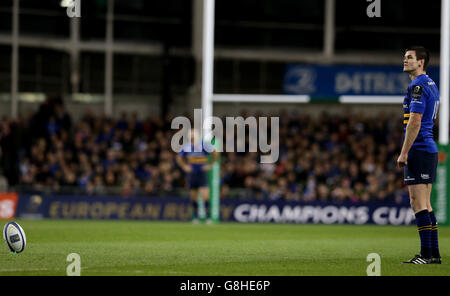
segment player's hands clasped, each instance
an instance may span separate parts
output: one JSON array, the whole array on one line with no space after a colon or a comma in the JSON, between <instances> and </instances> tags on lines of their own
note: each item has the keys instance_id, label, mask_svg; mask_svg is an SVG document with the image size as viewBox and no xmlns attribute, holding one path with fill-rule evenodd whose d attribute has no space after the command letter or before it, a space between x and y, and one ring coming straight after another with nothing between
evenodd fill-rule
<instances>
[{"instance_id":1,"label":"player's hands clasped","mask_svg":"<svg viewBox=\"0 0 450 296\"><path fill-rule=\"evenodd\" d=\"M185 173L191 173L192 171L192 167L190 165L186 165L182 167L182 168Z\"/></svg>"},{"instance_id":2,"label":"player's hands clasped","mask_svg":"<svg viewBox=\"0 0 450 296\"><path fill-rule=\"evenodd\" d=\"M209 171L212 167L212 165L210 164L206 165L205 164L202 168L203 171Z\"/></svg>"}]
</instances>

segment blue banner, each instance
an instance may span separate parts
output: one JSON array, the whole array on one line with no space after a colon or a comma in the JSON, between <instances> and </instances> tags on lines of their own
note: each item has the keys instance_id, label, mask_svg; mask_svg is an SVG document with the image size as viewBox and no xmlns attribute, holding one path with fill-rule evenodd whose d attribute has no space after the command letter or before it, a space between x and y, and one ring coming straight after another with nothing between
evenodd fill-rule
<instances>
[{"instance_id":1,"label":"blue banner","mask_svg":"<svg viewBox=\"0 0 450 296\"><path fill-rule=\"evenodd\" d=\"M387 204L381 203L316 203L245 201L225 200L221 202L220 213L221 221L249 223L310 223L333 224L375 224L408 225L414 222L414 214L410 207L406 205ZM186 221L190 220L190 201L177 197L166 198L136 197L131 198L111 197L76 196L58 196L20 195L16 213L16 217L21 218L85 219L117 219Z\"/></svg>"},{"instance_id":2,"label":"blue banner","mask_svg":"<svg viewBox=\"0 0 450 296\"><path fill-rule=\"evenodd\" d=\"M408 75L402 71L402 65L400 59L400 66L322 66L295 64L290 64L286 66L283 89L285 94L295 95L300 94L315 97L338 97L344 95L372 95L381 96L385 95L394 96L405 96L407 88L411 81ZM439 67L433 66L428 66L427 74L438 84L439 82Z\"/></svg>"}]
</instances>

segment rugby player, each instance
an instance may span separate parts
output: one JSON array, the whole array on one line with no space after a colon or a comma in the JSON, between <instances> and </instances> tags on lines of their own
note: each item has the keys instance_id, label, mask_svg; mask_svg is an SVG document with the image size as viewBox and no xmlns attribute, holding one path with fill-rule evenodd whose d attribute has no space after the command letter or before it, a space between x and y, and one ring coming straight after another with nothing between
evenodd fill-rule
<instances>
[{"instance_id":1,"label":"rugby player","mask_svg":"<svg viewBox=\"0 0 450 296\"><path fill-rule=\"evenodd\" d=\"M219 155L217 151L208 144L203 141L195 129L191 129L191 134L190 136L191 142L183 146L182 151L177 155L176 159L177 163L187 175L188 180L189 192L192 208L192 223L198 223L198 194L200 193L201 197L204 201L206 217L206 223L212 222L208 216L209 210L209 189L207 172L212 168ZM209 151L212 151L212 158L209 162Z\"/></svg>"},{"instance_id":2,"label":"rugby player","mask_svg":"<svg viewBox=\"0 0 450 296\"><path fill-rule=\"evenodd\" d=\"M404 64L403 71L408 73L412 82L409 86L403 103L404 115L404 137L401 152L397 160L398 168L404 168L404 183L408 188L411 206L415 214L421 245L420 253L404 263L419 264L441 264L438 242L438 231L437 222L430 203L432 186L435 180L438 158L438 150L433 135L433 126L437 116L439 105L439 92L435 83L426 73L430 57L428 50L421 46L414 46L407 49L404 55Z\"/></svg>"}]
</instances>

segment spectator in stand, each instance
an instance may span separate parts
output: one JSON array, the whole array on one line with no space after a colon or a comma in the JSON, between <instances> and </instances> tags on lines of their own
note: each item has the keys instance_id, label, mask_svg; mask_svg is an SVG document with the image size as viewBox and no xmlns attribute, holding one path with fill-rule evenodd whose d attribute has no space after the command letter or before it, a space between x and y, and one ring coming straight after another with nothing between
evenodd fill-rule
<instances>
[{"instance_id":1,"label":"spectator in stand","mask_svg":"<svg viewBox=\"0 0 450 296\"><path fill-rule=\"evenodd\" d=\"M86 112L80 121L73 123L60 99L48 99L35 114L29 114L15 122L4 118L1 122L2 165L10 183L16 183L36 189L74 187L81 192L92 194L102 194L113 192L124 196L137 195L154 195L171 194L185 187L184 177L175 161L175 154L170 147L170 140L175 131L170 129L170 117L163 119L153 116L140 120L136 113L129 115L123 111L118 120L96 115L90 111ZM259 153L241 153L227 152L222 154L221 185L221 198L252 198L267 200L342 202L358 202L381 201L402 203L406 201L407 193L398 182L402 174L395 169L396 158L400 148L401 130L401 121L391 120L392 116L388 114L378 114L375 122L372 117L348 112L339 116L323 113L316 117L301 113L283 114L280 118L280 150L279 161L273 164L259 164Z\"/></svg>"}]
</instances>

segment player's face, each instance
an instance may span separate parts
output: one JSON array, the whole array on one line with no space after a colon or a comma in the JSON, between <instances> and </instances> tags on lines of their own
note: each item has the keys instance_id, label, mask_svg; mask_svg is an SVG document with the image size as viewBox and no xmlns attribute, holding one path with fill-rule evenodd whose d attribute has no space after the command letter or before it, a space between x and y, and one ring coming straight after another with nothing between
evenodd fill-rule
<instances>
[{"instance_id":1,"label":"player's face","mask_svg":"<svg viewBox=\"0 0 450 296\"><path fill-rule=\"evenodd\" d=\"M420 61L417 60L415 51L407 51L404 56L404 66L403 71L409 73L416 71L420 66Z\"/></svg>"}]
</instances>

